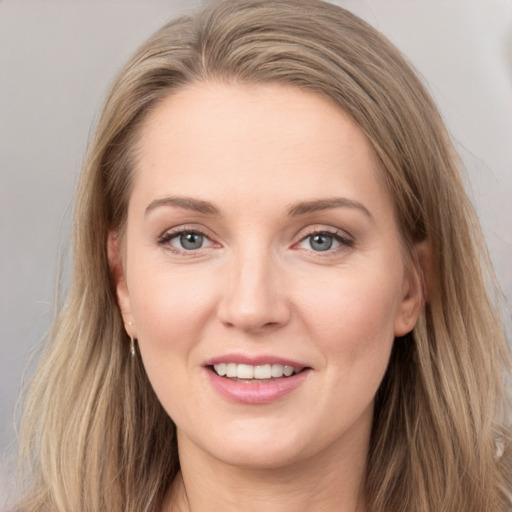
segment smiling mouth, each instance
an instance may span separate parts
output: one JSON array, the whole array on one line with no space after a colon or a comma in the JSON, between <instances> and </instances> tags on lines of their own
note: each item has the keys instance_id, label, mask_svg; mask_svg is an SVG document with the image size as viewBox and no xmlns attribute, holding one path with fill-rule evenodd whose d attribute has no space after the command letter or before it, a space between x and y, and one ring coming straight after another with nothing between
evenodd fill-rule
<instances>
[{"instance_id":1,"label":"smiling mouth","mask_svg":"<svg viewBox=\"0 0 512 512\"><path fill-rule=\"evenodd\" d=\"M303 371L305 368L300 367L298 368L287 365L275 364L254 365L231 363L220 363L209 366L213 372L222 377L245 380L267 380L290 377Z\"/></svg>"}]
</instances>

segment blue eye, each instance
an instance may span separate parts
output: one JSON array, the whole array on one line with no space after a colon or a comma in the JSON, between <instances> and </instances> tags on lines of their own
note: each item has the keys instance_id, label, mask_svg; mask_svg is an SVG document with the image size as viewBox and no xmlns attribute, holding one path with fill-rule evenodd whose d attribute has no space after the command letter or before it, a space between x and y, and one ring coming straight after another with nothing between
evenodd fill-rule
<instances>
[{"instance_id":1,"label":"blue eye","mask_svg":"<svg viewBox=\"0 0 512 512\"><path fill-rule=\"evenodd\" d=\"M202 234L195 232L190 232L186 233L183 233L174 238L179 240L181 247L186 250L195 250L200 248L203 246L204 238Z\"/></svg>"},{"instance_id":2,"label":"blue eye","mask_svg":"<svg viewBox=\"0 0 512 512\"><path fill-rule=\"evenodd\" d=\"M326 251L332 248L334 241L333 237L324 233L312 235L308 237L310 246L313 250L318 251Z\"/></svg>"},{"instance_id":3,"label":"blue eye","mask_svg":"<svg viewBox=\"0 0 512 512\"><path fill-rule=\"evenodd\" d=\"M181 231L177 232L172 232L164 234L159 240L160 245L167 245L174 249L185 251L193 251L207 247L211 245L210 239L202 233L197 231Z\"/></svg>"},{"instance_id":4,"label":"blue eye","mask_svg":"<svg viewBox=\"0 0 512 512\"><path fill-rule=\"evenodd\" d=\"M299 249L304 249L316 252L325 252L335 250L342 246L353 247L353 241L336 233L326 231L324 232L315 232L307 236L300 241L298 245Z\"/></svg>"}]
</instances>

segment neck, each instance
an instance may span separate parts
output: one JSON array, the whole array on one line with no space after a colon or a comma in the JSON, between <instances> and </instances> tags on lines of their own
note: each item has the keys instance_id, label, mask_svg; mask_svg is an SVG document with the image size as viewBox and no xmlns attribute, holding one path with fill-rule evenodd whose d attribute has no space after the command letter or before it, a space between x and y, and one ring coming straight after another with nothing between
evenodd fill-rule
<instances>
[{"instance_id":1,"label":"neck","mask_svg":"<svg viewBox=\"0 0 512 512\"><path fill-rule=\"evenodd\" d=\"M229 465L204 453L182 436L179 443L180 447L181 472L176 478L168 494L164 508L164 512L208 512L212 510L224 510L222 512L271 510L273 512L333 512L365 512L364 493L364 480L369 432L359 436L355 443L341 450L331 444L323 453L317 454L312 458L280 467L259 469Z\"/></svg>"}]
</instances>

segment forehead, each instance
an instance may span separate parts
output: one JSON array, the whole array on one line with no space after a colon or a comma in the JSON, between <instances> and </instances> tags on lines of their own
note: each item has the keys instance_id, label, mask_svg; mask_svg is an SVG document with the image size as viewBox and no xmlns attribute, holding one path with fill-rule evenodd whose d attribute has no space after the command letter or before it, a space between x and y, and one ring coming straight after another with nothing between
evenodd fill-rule
<instances>
[{"instance_id":1,"label":"forehead","mask_svg":"<svg viewBox=\"0 0 512 512\"><path fill-rule=\"evenodd\" d=\"M222 185L225 190L240 197L261 198L269 194L270 189L275 196L297 195L289 200L303 200L314 196L326 197L334 193L346 195L360 195L362 191L374 198L385 193L381 183L378 163L370 144L355 123L333 102L323 96L291 86L274 84L258 85L214 83L196 83L171 94L157 105L147 117L140 133L138 159L135 171L134 188L143 189L148 198L166 193L207 194Z\"/></svg>"},{"instance_id":2,"label":"forehead","mask_svg":"<svg viewBox=\"0 0 512 512\"><path fill-rule=\"evenodd\" d=\"M269 148L293 144L299 144L305 139L311 140L312 131L317 132L327 143L341 131L347 144L352 146L355 141L370 148L364 136L347 114L328 97L286 84L246 84L215 82L197 82L172 93L157 104L146 118L142 128L143 147L155 149L156 143L167 142L170 135L181 138L180 145L188 135L194 137L201 141L206 149L218 146L220 138L215 135L222 129L222 138L225 143L253 140L254 144L263 143ZM335 144L344 143L338 137ZM331 137L325 137L330 132ZM309 145L301 150L306 150Z\"/></svg>"}]
</instances>

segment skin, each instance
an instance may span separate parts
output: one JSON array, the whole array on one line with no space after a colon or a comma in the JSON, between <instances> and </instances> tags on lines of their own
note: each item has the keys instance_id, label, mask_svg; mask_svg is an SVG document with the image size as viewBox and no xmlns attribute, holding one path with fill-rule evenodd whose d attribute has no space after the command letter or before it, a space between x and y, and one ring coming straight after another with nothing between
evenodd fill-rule
<instances>
[{"instance_id":1,"label":"skin","mask_svg":"<svg viewBox=\"0 0 512 512\"><path fill-rule=\"evenodd\" d=\"M375 394L386 370L394 338L412 330L422 305L418 273L406 267L391 197L380 179L380 171L368 141L347 115L323 97L288 86L197 83L170 95L149 115L141 131L138 156L122 253L113 232L108 246L117 286L118 301L129 335L137 338L145 368L161 404L176 423L182 472L169 491L164 510L211 510L364 511L363 478L371 428ZM211 385L204 361L227 354L276 356L299 361L309 368L306 379L292 392L265 405L240 404L222 397ZM182 247L179 231L185 229L204 233L203 246L189 251ZM169 204L168 197L191 198L209 203L218 212L190 210L190 200ZM333 243L331 249L321 252L312 243L311 232L322 232ZM322 203L313 211L292 207L299 203L344 198L336 207Z\"/></svg>"}]
</instances>

